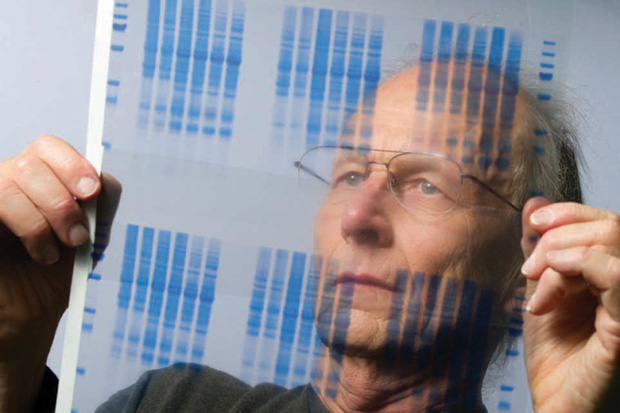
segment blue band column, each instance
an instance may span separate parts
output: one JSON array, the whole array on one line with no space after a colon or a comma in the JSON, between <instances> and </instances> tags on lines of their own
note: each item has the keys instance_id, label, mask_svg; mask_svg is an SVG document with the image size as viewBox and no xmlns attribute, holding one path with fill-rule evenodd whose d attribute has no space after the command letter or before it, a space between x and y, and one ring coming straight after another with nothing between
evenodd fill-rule
<instances>
[{"instance_id":1,"label":"blue band column","mask_svg":"<svg viewBox=\"0 0 620 413\"><path fill-rule=\"evenodd\" d=\"M466 114L467 124L474 124L478 122L481 94L483 87L483 81L484 63L486 54L487 36L487 29L483 27L478 27L475 31L473 45L471 64L467 88L468 92L467 97Z\"/></svg>"},{"instance_id":2,"label":"blue band column","mask_svg":"<svg viewBox=\"0 0 620 413\"><path fill-rule=\"evenodd\" d=\"M144 47L144 57L142 67L142 83L140 95L138 117L138 128L147 129L151 104L151 99L153 84L153 80L155 75L157 55L159 46L160 0L149 0L147 10L146 37Z\"/></svg>"},{"instance_id":3,"label":"blue band column","mask_svg":"<svg viewBox=\"0 0 620 413\"><path fill-rule=\"evenodd\" d=\"M145 226L142 230L142 239L137 277L136 282L136 289L132 309L132 318L128 338L128 346L126 352L127 359L132 360L136 359L142 331L142 326L146 305L146 300L151 270L151 264L153 253L153 247L155 232L153 228Z\"/></svg>"},{"instance_id":4,"label":"blue band column","mask_svg":"<svg viewBox=\"0 0 620 413\"><path fill-rule=\"evenodd\" d=\"M187 361L188 349L190 335L196 311L196 302L198 295L198 288L200 280L200 271L205 243L204 237L193 236L192 240L189 260L187 272L187 279L182 293L183 299L179 331L179 337L176 344L174 362L183 362Z\"/></svg>"},{"instance_id":5,"label":"blue band column","mask_svg":"<svg viewBox=\"0 0 620 413\"><path fill-rule=\"evenodd\" d=\"M492 290L483 287L479 289L475 316L472 328L472 340L474 344L469 347L469 355L466 366L465 374L465 378L472 383L477 383L481 382L484 374L484 370L483 366L485 355L487 351L487 339L493 304L493 294ZM462 405L464 411L473 411L480 402L477 392L471 391L467 391L463 394Z\"/></svg>"},{"instance_id":6,"label":"blue band column","mask_svg":"<svg viewBox=\"0 0 620 413\"><path fill-rule=\"evenodd\" d=\"M414 351L415 344L419 335L418 328L418 321L422 315L421 298L420 300L425 283L425 274L416 271L411 278L409 290L410 292L409 301L406 310L406 317L400 345L402 350L402 354L405 361L412 362L410 359Z\"/></svg>"},{"instance_id":7,"label":"blue band column","mask_svg":"<svg viewBox=\"0 0 620 413\"><path fill-rule=\"evenodd\" d=\"M320 343L329 344L331 340L330 336L333 323L334 304L336 297L336 286L329 280L334 280L338 272L338 265L333 261L324 264L326 273L321 291L321 293L318 298L320 300L318 304L316 320L316 330L319 340L315 340L315 347L314 352L317 359L317 364L319 364L318 357L320 357L319 351ZM323 373L324 367L315 370L313 380L319 381L323 379ZM317 271L322 271L322 268ZM321 361L326 363L326 360Z\"/></svg>"},{"instance_id":8,"label":"blue band column","mask_svg":"<svg viewBox=\"0 0 620 413\"><path fill-rule=\"evenodd\" d=\"M342 364L343 355L345 351L347 343L346 342L350 323L352 302L353 300L354 287L352 283L342 283L340 288L336 313L333 322L333 333L330 348L334 350L330 352L331 356L329 362L335 364L329 370L326 380L326 396L336 400L339 387L339 369Z\"/></svg>"},{"instance_id":9,"label":"blue band column","mask_svg":"<svg viewBox=\"0 0 620 413\"><path fill-rule=\"evenodd\" d=\"M204 117L205 123L202 130L203 134L209 137L215 135L218 112L218 103L221 90L222 76L223 67L225 56L225 48L228 13L228 4L226 0L216 0L214 29L212 47L209 62L209 69L207 89L207 97L205 106Z\"/></svg>"},{"instance_id":10,"label":"blue band column","mask_svg":"<svg viewBox=\"0 0 620 413\"><path fill-rule=\"evenodd\" d=\"M288 5L284 10L278 63L277 67L276 92L273 111L273 125L272 146L282 146L286 130L288 112L287 111L288 102L290 94L291 74L293 63L293 54L295 46L295 37L297 9Z\"/></svg>"},{"instance_id":11,"label":"blue band column","mask_svg":"<svg viewBox=\"0 0 620 413\"><path fill-rule=\"evenodd\" d=\"M505 29L501 28L494 28L492 34L487 68L486 79L484 87L484 100L482 112L482 135L480 143L480 154L478 160L478 166L483 170L487 170L493 163L493 151L497 137L494 136L495 130L500 88L501 70L504 48Z\"/></svg>"},{"instance_id":12,"label":"blue band column","mask_svg":"<svg viewBox=\"0 0 620 413\"><path fill-rule=\"evenodd\" d=\"M220 137L226 140L230 139L232 132L232 126L234 118L234 106L236 95L240 67L242 59L242 50L245 14L245 6L243 0L235 0L233 7L229 40L228 49L226 60L226 72L224 82L224 89L219 133Z\"/></svg>"},{"instance_id":13,"label":"blue band column","mask_svg":"<svg viewBox=\"0 0 620 413\"><path fill-rule=\"evenodd\" d=\"M484 64L486 53L487 33L487 29L482 27L477 27L474 33L473 46L472 50L469 77L467 81L467 96L465 110L467 124L476 124L479 120L480 99L483 86L483 78ZM461 163L466 166L473 164L473 158L467 150L461 158ZM469 149L474 148L477 144L475 140L466 137L463 142L463 146Z\"/></svg>"},{"instance_id":14,"label":"blue band column","mask_svg":"<svg viewBox=\"0 0 620 413\"><path fill-rule=\"evenodd\" d=\"M303 284L303 277L305 270L306 253L294 252L293 255L285 302L281 328L280 329L280 341L275 368L275 378L274 383L285 387L289 378L289 373L292 355L292 349L295 336L299 312L301 292Z\"/></svg>"},{"instance_id":15,"label":"blue band column","mask_svg":"<svg viewBox=\"0 0 620 413\"><path fill-rule=\"evenodd\" d=\"M164 128L168 106L169 85L172 72L172 64L175 46L175 39L177 8L177 0L166 0L163 23L163 32L159 70L159 77L158 88L155 105L155 111L154 124L155 128L160 130Z\"/></svg>"},{"instance_id":16,"label":"blue band column","mask_svg":"<svg viewBox=\"0 0 620 413\"><path fill-rule=\"evenodd\" d=\"M131 298L134 280L134 274L137 251L137 242L139 229L136 225L127 225L123 260L120 278L116 319L113 335L113 341L111 349L112 357L116 358L120 358L124 341L127 317L127 313Z\"/></svg>"},{"instance_id":17,"label":"blue band column","mask_svg":"<svg viewBox=\"0 0 620 413\"><path fill-rule=\"evenodd\" d=\"M345 106L345 115L351 115L356 111L360 98L361 81L363 73L363 62L367 22L367 15L362 13L353 13L353 26L349 52L348 67L346 75ZM349 122L343 126L343 135L349 136L354 133L353 125Z\"/></svg>"},{"instance_id":18,"label":"blue band column","mask_svg":"<svg viewBox=\"0 0 620 413\"><path fill-rule=\"evenodd\" d=\"M419 331L417 336L419 341L413 355L413 368L417 370L422 371L431 367L430 362L430 358L435 339L435 329L433 321L434 320L441 283L441 277L438 275L424 275L426 285L424 305L420 305L421 314L419 315L420 319L420 324L418 324ZM420 390L416 388L413 393L415 398L421 397Z\"/></svg>"},{"instance_id":19,"label":"blue band column","mask_svg":"<svg viewBox=\"0 0 620 413\"><path fill-rule=\"evenodd\" d=\"M253 383L258 341L260 335L262 323L268 279L270 269L271 253L271 249L263 246L259 251L251 299L249 307L249 313L247 322L246 339L244 346L241 374L241 378L246 382Z\"/></svg>"},{"instance_id":20,"label":"blue band column","mask_svg":"<svg viewBox=\"0 0 620 413\"><path fill-rule=\"evenodd\" d=\"M291 387L296 387L307 382L307 370L308 362L312 353L311 350L311 342L314 330L314 315L321 268L321 258L311 255L306 278L305 289L300 321L299 332L297 337L296 354Z\"/></svg>"},{"instance_id":21,"label":"blue band column","mask_svg":"<svg viewBox=\"0 0 620 413\"><path fill-rule=\"evenodd\" d=\"M169 124L169 130L174 133L179 133L182 127L185 108L185 98L187 87L193 37L194 11L194 0L182 0L179 33L178 32L174 84L171 108L171 118Z\"/></svg>"},{"instance_id":22,"label":"blue band column","mask_svg":"<svg viewBox=\"0 0 620 413\"><path fill-rule=\"evenodd\" d=\"M211 239L209 243L203 276L203 281L199 297L199 304L191 356L192 363L201 363L204 354L204 350L212 306L215 296L216 282L219 265L220 252L221 248L220 241L216 239Z\"/></svg>"},{"instance_id":23,"label":"blue band column","mask_svg":"<svg viewBox=\"0 0 620 413\"><path fill-rule=\"evenodd\" d=\"M402 350L400 340L402 324L401 321L403 313L407 311L404 307L406 290L408 278L408 272L401 270L396 273L394 285L394 290L392 294L392 301L390 305L390 312L387 329L386 340L384 345L383 358L388 368L392 368L397 362L402 361L400 355Z\"/></svg>"},{"instance_id":24,"label":"blue band column","mask_svg":"<svg viewBox=\"0 0 620 413\"><path fill-rule=\"evenodd\" d=\"M196 37L193 54L193 62L190 91L190 101L188 111L188 120L186 126L186 131L190 134L194 134L198 132L202 103L203 91L205 80L207 60L209 55L209 36L211 13L211 0L200 0L198 14Z\"/></svg>"},{"instance_id":25,"label":"blue band column","mask_svg":"<svg viewBox=\"0 0 620 413\"><path fill-rule=\"evenodd\" d=\"M436 27L436 21L432 20L425 20L423 26L422 41L417 83L416 109L420 111L426 111L427 109L430 98L430 88L432 67L434 59L434 50Z\"/></svg>"},{"instance_id":26,"label":"blue band column","mask_svg":"<svg viewBox=\"0 0 620 413\"><path fill-rule=\"evenodd\" d=\"M306 126L306 148L310 148L318 145L322 126L323 109L327 76L331 34L332 16L332 11L327 9L320 9L319 12L317 32L315 42L314 55L310 91L310 100L308 118Z\"/></svg>"},{"instance_id":27,"label":"blue band column","mask_svg":"<svg viewBox=\"0 0 620 413\"><path fill-rule=\"evenodd\" d=\"M363 145L369 146L369 141L372 135L372 125L376 100L376 90L378 86L381 75L381 57L383 45L383 17L372 15L371 22L365 68L364 72L363 115L362 124L360 134L362 139Z\"/></svg>"},{"instance_id":28,"label":"blue band column","mask_svg":"<svg viewBox=\"0 0 620 413\"><path fill-rule=\"evenodd\" d=\"M468 50L471 27L467 24L459 24L457 34L456 45L454 55L454 66L451 87L450 106L449 110L451 114L460 114L463 106L463 93L465 86L465 69L469 54Z\"/></svg>"},{"instance_id":29,"label":"blue band column","mask_svg":"<svg viewBox=\"0 0 620 413\"><path fill-rule=\"evenodd\" d=\"M143 349L141 357L142 364L151 366L154 358L154 353L158 337L158 332L164 293L166 284L171 237L170 231L159 231L155 265L151 285L151 292L149 302L147 322L145 333L143 340Z\"/></svg>"},{"instance_id":30,"label":"blue band column","mask_svg":"<svg viewBox=\"0 0 620 413\"><path fill-rule=\"evenodd\" d=\"M455 327L454 321L457 315L456 304L460 288L459 283L455 278L448 278L443 280L445 287L443 293L441 308L437 321L433 320L433 324L437 324L437 331L435 337L435 341L430 358L430 363L433 376L440 378L445 377L449 370L449 361L453 350L452 345L453 331ZM431 404L439 403L446 398L446 394L441 394L435 389L430 389L429 398Z\"/></svg>"},{"instance_id":31,"label":"blue band column","mask_svg":"<svg viewBox=\"0 0 620 413\"><path fill-rule=\"evenodd\" d=\"M503 170L509 166L509 154L511 147L511 138L514 122L514 116L516 105L516 99L519 89L519 76L521 60L522 44L522 34L517 31L512 31L509 36L508 46L504 74L504 80L502 86L502 95L500 105L500 119L499 123L500 129L500 137L498 145L498 156L496 162L496 166L499 170Z\"/></svg>"},{"instance_id":32,"label":"blue band column","mask_svg":"<svg viewBox=\"0 0 620 413\"><path fill-rule=\"evenodd\" d=\"M344 11L338 11L336 14L336 25L334 37L332 58L329 76L329 83L327 105L327 110L325 124L325 134L324 145L335 145L337 140L341 119L342 98L344 82L345 63L347 50L347 43L349 26L350 14Z\"/></svg>"},{"instance_id":33,"label":"blue band column","mask_svg":"<svg viewBox=\"0 0 620 413\"><path fill-rule=\"evenodd\" d=\"M307 88L312 36L312 30L314 22L314 9L308 7L304 7L301 12L301 24L298 38L294 81L293 86L293 107L290 124L292 138L296 140L300 134L303 122L305 102L304 101L307 95Z\"/></svg>"},{"instance_id":34,"label":"blue band column","mask_svg":"<svg viewBox=\"0 0 620 413\"><path fill-rule=\"evenodd\" d=\"M264 332L262 339L259 363L259 381L272 380L273 363L275 342L281 314L282 310L282 297L289 253L286 250L278 249L275 255L275 261L271 281L271 285L267 303L267 314Z\"/></svg>"},{"instance_id":35,"label":"blue band column","mask_svg":"<svg viewBox=\"0 0 620 413\"><path fill-rule=\"evenodd\" d=\"M509 320L510 325L508 330L508 334L510 338L510 342L505 354L508 358L514 358L519 357L520 353L518 349L519 340L522 336L523 332L523 317L522 315L525 310L519 305L516 305L512 310L511 316ZM500 388L499 399L497 409L499 411L510 411L512 408L512 394L516 384L513 377L508 376L501 381ZM514 302L519 303L524 301L525 297L518 295L514 297Z\"/></svg>"},{"instance_id":36,"label":"blue band column","mask_svg":"<svg viewBox=\"0 0 620 413\"><path fill-rule=\"evenodd\" d=\"M437 54L437 64L434 82L434 92L432 110L435 112L444 112L446 98L448 77L449 65L452 49L453 23L443 21L441 25L439 37L439 44Z\"/></svg>"},{"instance_id":37,"label":"blue band column","mask_svg":"<svg viewBox=\"0 0 620 413\"><path fill-rule=\"evenodd\" d=\"M163 332L159 347L158 366L162 367L170 364L170 356L176 323L180 298L183 286L184 273L188 239L188 235L184 233L176 233L175 238L171 272L167 290L167 295L164 313L163 328Z\"/></svg>"}]
</instances>

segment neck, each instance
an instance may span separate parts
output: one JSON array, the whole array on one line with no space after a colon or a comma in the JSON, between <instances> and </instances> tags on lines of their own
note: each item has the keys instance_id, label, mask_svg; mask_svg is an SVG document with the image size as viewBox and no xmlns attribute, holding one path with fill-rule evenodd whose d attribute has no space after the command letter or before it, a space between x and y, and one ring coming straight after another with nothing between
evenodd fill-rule
<instances>
[{"instance_id":1,"label":"neck","mask_svg":"<svg viewBox=\"0 0 620 413\"><path fill-rule=\"evenodd\" d=\"M458 380L450 379L450 369L438 372L430 366L419 370L414 364L408 362L379 360L375 357L342 354L332 349L323 348L315 368L315 375L312 385L322 402L329 411L337 413L364 412L441 411L486 411L481 402L481 380L472 381L463 379L464 375Z\"/></svg>"}]
</instances>

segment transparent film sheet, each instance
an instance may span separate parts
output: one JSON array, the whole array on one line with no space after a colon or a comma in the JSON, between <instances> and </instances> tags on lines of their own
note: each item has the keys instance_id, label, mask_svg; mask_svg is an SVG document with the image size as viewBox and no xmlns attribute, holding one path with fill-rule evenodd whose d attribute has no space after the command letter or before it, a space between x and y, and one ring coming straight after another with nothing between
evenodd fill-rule
<instances>
[{"instance_id":1,"label":"transparent film sheet","mask_svg":"<svg viewBox=\"0 0 620 413\"><path fill-rule=\"evenodd\" d=\"M528 119L524 107L553 105L553 83L563 78L569 35L565 21L572 16L572 5L519 5L513 2L479 2L466 7L459 2L442 2L441 7L420 2L330 1L153 0L115 3L105 112L103 169L123 184L123 195L114 221L100 214L94 247L98 266L89 276L71 411L90 413L127 386L156 382L158 377L195 377L206 393L234 379L251 385L275 383L271 412L281 407L275 393L291 389L319 406L341 398L342 383L350 378L352 360L366 360L375 372L397 378L408 393L404 410L433 408L472 411L483 402L489 411L528 411L529 398L521 356L524 292L515 271L520 267L520 209L526 197L545 193L544 188L515 188L511 175L514 162L522 157L556 156L557 149L545 144L545 128ZM522 143L513 141L517 128L528 136Z\"/></svg>"}]
</instances>

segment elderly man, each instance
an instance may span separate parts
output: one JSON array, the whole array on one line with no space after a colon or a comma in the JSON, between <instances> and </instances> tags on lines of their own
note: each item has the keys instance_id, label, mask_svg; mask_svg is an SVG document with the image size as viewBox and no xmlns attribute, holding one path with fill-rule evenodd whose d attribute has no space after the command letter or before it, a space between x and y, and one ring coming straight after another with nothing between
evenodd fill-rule
<instances>
[{"instance_id":1,"label":"elderly man","mask_svg":"<svg viewBox=\"0 0 620 413\"><path fill-rule=\"evenodd\" d=\"M351 118L337 148L313 148L296 163L303 174L325 188L314 226L317 265L321 270L315 322L325 349L317 362L314 383L289 391L269 385L253 387L210 369L174 368L148 373L136 384L114 396L100 408L104 411L323 411L343 412L484 411L480 396L483 374L504 334L515 291L526 284L520 269L528 281L524 336L529 384L535 409L547 412L613 411L619 373L620 334L620 217L613 213L570 202L551 203L542 197L525 200L540 190L556 201L581 201L572 142L566 139L553 114L545 114L523 90L518 94L506 129L501 127L499 108L489 124L482 102L477 112L466 111L466 95L457 110L432 110L433 98L424 109L415 97L425 93L417 66L384 81L373 96L373 113L362 109ZM0 221L2 225L0 263L0 411L42 411L51 385L44 364L59 320L67 304L73 248L87 241L86 221L78 202L116 193L119 185L106 175L101 180L87 161L62 140L47 136L34 141L23 153L0 164ZM471 317L442 318L442 308L453 300L452 308L469 308ZM548 131L548 142L536 150L531 131L545 127ZM484 324L484 339L460 333L477 323ZM479 100L500 106L501 97L482 90ZM485 323L475 316L487 306ZM482 70L482 77L501 76Z\"/></svg>"}]
</instances>

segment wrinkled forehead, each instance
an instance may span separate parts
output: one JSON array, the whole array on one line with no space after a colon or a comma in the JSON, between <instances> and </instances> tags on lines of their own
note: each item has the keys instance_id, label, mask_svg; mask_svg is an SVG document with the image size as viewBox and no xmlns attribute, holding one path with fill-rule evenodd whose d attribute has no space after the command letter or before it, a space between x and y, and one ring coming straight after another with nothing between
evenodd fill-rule
<instances>
[{"instance_id":1,"label":"wrinkled forehead","mask_svg":"<svg viewBox=\"0 0 620 413\"><path fill-rule=\"evenodd\" d=\"M489 71L484 66L456 65L452 62L443 63L429 63L427 67L417 65L400 73L381 84L374 95L368 97L346 124L341 140L343 144L399 151L430 152L444 155L461 164L465 171L490 178L507 172L514 157L511 150L523 120L523 109L517 91L517 86L508 82L501 74ZM455 84L462 84L458 89Z\"/></svg>"}]
</instances>

